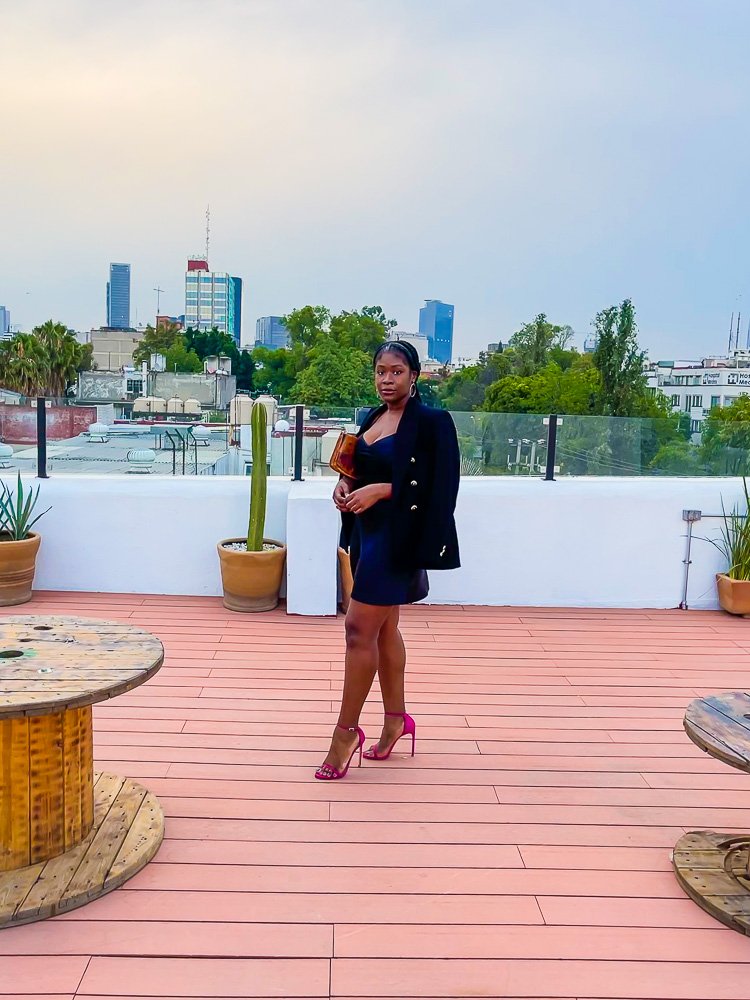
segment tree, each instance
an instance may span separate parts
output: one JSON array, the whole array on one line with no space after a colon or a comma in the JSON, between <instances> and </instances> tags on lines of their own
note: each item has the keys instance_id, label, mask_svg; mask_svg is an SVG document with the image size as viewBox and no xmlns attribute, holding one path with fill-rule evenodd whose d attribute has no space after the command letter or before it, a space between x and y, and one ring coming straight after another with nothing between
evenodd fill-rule
<instances>
[{"instance_id":1,"label":"tree","mask_svg":"<svg viewBox=\"0 0 750 1000\"><path fill-rule=\"evenodd\" d=\"M574 335L571 327L551 324L544 313L539 313L531 323L524 324L510 339L509 346L512 350L517 373L524 376L533 374L548 364L551 359L550 354L553 350L565 352L568 344Z\"/></svg>"},{"instance_id":2,"label":"tree","mask_svg":"<svg viewBox=\"0 0 750 1000\"><path fill-rule=\"evenodd\" d=\"M149 324L146 328L144 335L133 353L134 363L150 362L151 354L166 354L181 334L179 325L167 322L155 328Z\"/></svg>"},{"instance_id":3,"label":"tree","mask_svg":"<svg viewBox=\"0 0 750 1000\"><path fill-rule=\"evenodd\" d=\"M289 351L285 349L273 349L263 346L258 346L251 352L251 360L254 367L253 378L253 386L256 391L266 393L284 401L294 401L292 397L295 384L295 373L293 369L292 359Z\"/></svg>"},{"instance_id":4,"label":"tree","mask_svg":"<svg viewBox=\"0 0 750 1000\"><path fill-rule=\"evenodd\" d=\"M746 471L750 454L750 396L742 394L725 407L716 407L711 410L705 421L702 435L701 448L702 457L711 467L714 472L726 474L736 474Z\"/></svg>"},{"instance_id":5,"label":"tree","mask_svg":"<svg viewBox=\"0 0 750 1000\"><path fill-rule=\"evenodd\" d=\"M295 400L308 405L335 407L346 407L375 402L376 398L374 393L371 360L365 352L352 349L338 343L331 337L324 337L310 352L308 365L298 376L295 389Z\"/></svg>"},{"instance_id":6,"label":"tree","mask_svg":"<svg viewBox=\"0 0 750 1000\"><path fill-rule=\"evenodd\" d=\"M203 371L203 363L194 350L188 350L182 337L177 337L171 347L165 352L166 370L169 372L192 373L198 373Z\"/></svg>"},{"instance_id":7,"label":"tree","mask_svg":"<svg viewBox=\"0 0 750 1000\"><path fill-rule=\"evenodd\" d=\"M594 325L597 335L597 344L593 357L594 363L601 376L601 383L599 408L602 413L614 416L633 416L648 394L646 377L644 373L645 353L638 346L634 309L630 300L626 298L621 305L608 307L597 314Z\"/></svg>"},{"instance_id":8,"label":"tree","mask_svg":"<svg viewBox=\"0 0 750 1000\"><path fill-rule=\"evenodd\" d=\"M90 344L85 349L64 324L49 320L28 334L21 333L0 345L0 381L7 388L25 395L65 396L91 354Z\"/></svg>"},{"instance_id":9,"label":"tree","mask_svg":"<svg viewBox=\"0 0 750 1000\"><path fill-rule=\"evenodd\" d=\"M513 352L501 352L490 354L482 352L476 365L467 366L448 376L439 388L439 396L446 408L457 411L469 411L484 408L486 390L490 385L513 371Z\"/></svg>"},{"instance_id":10,"label":"tree","mask_svg":"<svg viewBox=\"0 0 750 1000\"><path fill-rule=\"evenodd\" d=\"M189 328L184 332L183 339L188 351L194 351L200 360L204 361L207 357L223 355L229 357L232 363L232 372L237 378L237 389L249 392L254 389L254 364L251 352L239 349L232 335L220 331L215 327L209 330L197 330Z\"/></svg>"}]
</instances>

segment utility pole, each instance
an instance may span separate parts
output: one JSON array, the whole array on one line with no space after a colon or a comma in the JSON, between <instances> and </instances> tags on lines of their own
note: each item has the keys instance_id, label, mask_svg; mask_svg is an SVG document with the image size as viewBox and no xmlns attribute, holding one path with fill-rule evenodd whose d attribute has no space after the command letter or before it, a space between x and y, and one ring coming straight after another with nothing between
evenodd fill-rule
<instances>
[{"instance_id":1,"label":"utility pole","mask_svg":"<svg viewBox=\"0 0 750 1000\"><path fill-rule=\"evenodd\" d=\"M157 307L156 314L158 319L160 312L160 295L164 290L157 286L153 289L157 294Z\"/></svg>"}]
</instances>

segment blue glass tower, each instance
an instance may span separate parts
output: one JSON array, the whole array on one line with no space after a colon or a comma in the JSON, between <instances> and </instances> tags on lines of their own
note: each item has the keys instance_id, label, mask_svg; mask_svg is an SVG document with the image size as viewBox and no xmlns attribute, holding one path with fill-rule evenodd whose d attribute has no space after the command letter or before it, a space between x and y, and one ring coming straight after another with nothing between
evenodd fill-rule
<instances>
[{"instance_id":1,"label":"blue glass tower","mask_svg":"<svg viewBox=\"0 0 750 1000\"><path fill-rule=\"evenodd\" d=\"M239 348L241 341L242 294L242 279L238 277L231 277L229 282L233 308L232 327L228 331L234 338L236 344Z\"/></svg>"},{"instance_id":2,"label":"blue glass tower","mask_svg":"<svg viewBox=\"0 0 750 1000\"><path fill-rule=\"evenodd\" d=\"M107 326L116 329L130 329L130 264L110 263L110 279L107 285Z\"/></svg>"},{"instance_id":3,"label":"blue glass tower","mask_svg":"<svg viewBox=\"0 0 750 1000\"><path fill-rule=\"evenodd\" d=\"M425 300L425 306L420 309L419 320L419 332L427 336L429 353L430 358L444 364L450 364L452 360L454 305L445 303L439 300Z\"/></svg>"},{"instance_id":4,"label":"blue glass tower","mask_svg":"<svg viewBox=\"0 0 750 1000\"><path fill-rule=\"evenodd\" d=\"M288 331L280 316L267 316L261 317L256 321L256 345L261 345L273 349L287 348L289 338Z\"/></svg>"}]
</instances>

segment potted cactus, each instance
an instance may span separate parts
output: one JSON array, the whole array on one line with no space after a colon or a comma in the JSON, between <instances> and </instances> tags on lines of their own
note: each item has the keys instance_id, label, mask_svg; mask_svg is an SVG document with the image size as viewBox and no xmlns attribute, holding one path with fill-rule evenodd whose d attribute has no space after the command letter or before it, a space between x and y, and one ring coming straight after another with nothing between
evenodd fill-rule
<instances>
[{"instance_id":1,"label":"potted cactus","mask_svg":"<svg viewBox=\"0 0 750 1000\"><path fill-rule=\"evenodd\" d=\"M40 486L25 493L19 471L15 494L4 482L0 484L0 606L13 606L28 602L31 598L37 555L41 542L41 535L30 530L49 508L33 517L39 498Z\"/></svg>"},{"instance_id":2,"label":"potted cactus","mask_svg":"<svg viewBox=\"0 0 750 1000\"><path fill-rule=\"evenodd\" d=\"M264 537L267 488L267 451L266 410L264 405L255 403L251 415L252 448L251 497L247 537L224 539L218 545L225 608L240 612L258 612L274 609L278 604L287 548L283 543Z\"/></svg>"}]
</instances>

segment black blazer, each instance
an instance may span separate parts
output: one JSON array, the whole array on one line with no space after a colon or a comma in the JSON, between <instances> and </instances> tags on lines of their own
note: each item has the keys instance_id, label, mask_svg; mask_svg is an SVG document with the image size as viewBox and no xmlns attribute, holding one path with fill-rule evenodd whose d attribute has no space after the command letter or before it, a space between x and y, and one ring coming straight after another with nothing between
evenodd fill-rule
<instances>
[{"instance_id":1,"label":"black blazer","mask_svg":"<svg viewBox=\"0 0 750 1000\"><path fill-rule=\"evenodd\" d=\"M392 485L393 516L391 526L392 562L397 568L413 570L426 569L453 569L461 566L454 514L460 479L460 457L455 424L448 412L423 405L418 399L411 399L407 405L396 432ZM341 543L348 550L356 515L343 513ZM369 412L357 435L362 435L387 408L384 404Z\"/></svg>"}]
</instances>

